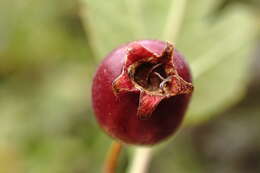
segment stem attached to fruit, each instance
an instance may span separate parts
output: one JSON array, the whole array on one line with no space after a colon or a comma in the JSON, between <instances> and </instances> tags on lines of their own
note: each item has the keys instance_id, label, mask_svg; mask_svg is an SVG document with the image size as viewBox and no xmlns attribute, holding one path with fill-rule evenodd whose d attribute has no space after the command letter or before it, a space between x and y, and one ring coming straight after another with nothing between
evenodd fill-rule
<instances>
[{"instance_id":1,"label":"stem attached to fruit","mask_svg":"<svg viewBox=\"0 0 260 173\"><path fill-rule=\"evenodd\" d=\"M112 144L107 156L104 166L104 173L115 173L116 171L116 170L118 163L120 153L122 149L122 144L118 142L114 141Z\"/></svg>"}]
</instances>

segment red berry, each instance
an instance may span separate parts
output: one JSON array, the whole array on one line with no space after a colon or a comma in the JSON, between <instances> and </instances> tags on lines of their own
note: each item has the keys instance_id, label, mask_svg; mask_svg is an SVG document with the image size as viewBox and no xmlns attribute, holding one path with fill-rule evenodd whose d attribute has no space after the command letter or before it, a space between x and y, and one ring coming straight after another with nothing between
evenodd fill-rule
<instances>
[{"instance_id":1,"label":"red berry","mask_svg":"<svg viewBox=\"0 0 260 173\"><path fill-rule=\"evenodd\" d=\"M92 88L92 96L93 106L97 120L102 128L111 136L129 144L148 145L157 143L174 133L179 126L183 118L193 90L191 82L191 76L189 68L182 56L171 44L160 41L150 40L142 40L125 44L114 50L106 57L99 67L95 75Z\"/></svg>"}]
</instances>

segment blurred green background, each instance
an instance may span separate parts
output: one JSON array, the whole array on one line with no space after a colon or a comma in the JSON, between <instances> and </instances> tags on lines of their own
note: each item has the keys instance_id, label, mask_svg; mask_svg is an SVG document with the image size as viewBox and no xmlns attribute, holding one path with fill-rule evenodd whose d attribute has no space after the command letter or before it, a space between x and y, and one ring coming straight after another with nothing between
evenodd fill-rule
<instances>
[{"instance_id":1,"label":"blurred green background","mask_svg":"<svg viewBox=\"0 0 260 173\"><path fill-rule=\"evenodd\" d=\"M170 0L162 1L135 0L131 1L69 0L1 0L0 5L0 173L93 173L100 172L106 151L112 140L101 131L95 121L91 108L91 80L97 66L103 56L120 43L137 39L159 39L173 41L191 64L196 88L193 101L184 124L186 125L177 135L174 139L169 141L155 153L149 172L154 173L169 173L173 172L184 173L218 173L260 173L260 167L260 50L260 5L259 1L234 0L212 1L200 0L186 1L184 12L178 12L178 0L174 5ZM131 150L123 150L119 172L124 172L131 159ZM177 24L181 27L175 32L174 28ZM179 16L175 12L183 14Z\"/></svg>"}]
</instances>

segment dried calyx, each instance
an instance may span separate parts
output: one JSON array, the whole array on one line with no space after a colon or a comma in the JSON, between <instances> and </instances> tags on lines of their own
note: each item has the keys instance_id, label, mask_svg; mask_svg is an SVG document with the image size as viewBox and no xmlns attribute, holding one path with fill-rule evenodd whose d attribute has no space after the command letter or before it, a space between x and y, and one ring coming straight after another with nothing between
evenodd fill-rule
<instances>
[{"instance_id":1,"label":"dried calyx","mask_svg":"<svg viewBox=\"0 0 260 173\"><path fill-rule=\"evenodd\" d=\"M169 43L167 43L165 48L161 55L159 55L147 49L139 44L135 43L130 45L128 50L126 59L123 68L122 72L118 78L113 82L113 90L116 95L121 93L132 92L140 92L139 104L137 114L141 119L145 119L149 117L155 109L162 99L182 94L188 94L192 92L193 88L192 84L186 81L178 75L178 73L174 65L173 60L174 47Z\"/></svg>"}]
</instances>

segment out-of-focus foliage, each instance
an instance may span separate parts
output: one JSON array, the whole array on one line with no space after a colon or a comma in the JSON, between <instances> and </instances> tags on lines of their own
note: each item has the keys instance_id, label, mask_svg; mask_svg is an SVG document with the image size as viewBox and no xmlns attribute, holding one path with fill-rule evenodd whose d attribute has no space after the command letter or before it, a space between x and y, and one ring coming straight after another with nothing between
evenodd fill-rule
<instances>
[{"instance_id":1,"label":"out-of-focus foliage","mask_svg":"<svg viewBox=\"0 0 260 173\"><path fill-rule=\"evenodd\" d=\"M64 0L47 0L37 1L33 0L15 1L4 0L0 2L0 107L0 173L14 172L33 173L42 173L51 172L55 173L78 172L96 172L100 166L110 140L99 129L95 122L90 109L90 89L91 78L96 64L89 48L87 38L79 17L79 7L76 1Z\"/></svg>"},{"instance_id":2,"label":"out-of-focus foliage","mask_svg":"<svg viewBox=\"0 0 260 173\"><path fill-rule=\"evenodd\" d=\"M126 1L102 1L89 0L89 5L75 0L0 0L0 173L95 173L100 171L107 148L111 141L99 128L95 121L91 111L90 96L91 78L98 62L104 54L119 43L129 40L147 38L160 38L161 28L166 21L160 18L167 15L169 5L163 1L131 0L122 6L114 4ZM240 88L237 82L244 80L244 71L249 59L248 53L251 37L254 33L253 20L248 10L243 6L235 6L231 5L219 14L211 16L211 11L218 5L208 1L198 0L206 3L194 5L193 2L189 2L186 11L183 26L177 40L177 46L187 57L190 62L199 57L220 57L220 55L230 56L231 65L226 68L224 63L220 63L211 71L209 76L205 75L196 82L196 91L203 100L203 104L198 106L196 104L198 98L195 92L193 111L197 114L210 106L203 106L210 103L214 98L207 94L201 94L201 85L210 89L223 90L223 94L232 91L235 96L239 95ZM177 153L173 152L181 161L177 161L167 153L158 157L167 158L168 163L161 159L155 161L155 165L164 165L156 169L152 167L155 171L160 168L160 172L167 172L174 161L175 172L202 172L206 161L197 154L205 151L194 148L188 142L181 142L194 135L188 132L188 135L183 135L183 139L176 138L177 144L171 145ZM250 122L257 122L256 119L244 118L258 113L260 109L247 106L242 111L236 110L234 114L239 114L247 123L243 124L230 133L236 133L238 128L248 135L252 131L243 131L244 126L250 127ZM226 82L218 86L212 80L206 85L201 81L205 81L207 77L222 79ZM91 16L92 21L85 21L95 12L102 12L102 16ZM213 133L209 138L221 139L223 135ZM128 161L124 156L120 166L123 170ZM141 12L147 20L140 22L137 15ZM229 72L233 72L234 81L227 81ZM143 32L137 28L139 24L149 28ZM252 141L243 137L243 141L234 141L237 143L241 142L248 143ZM100 3L96 8L90 8L92 3ZM100 25L96 30L90 29L95 25ZM213 48L208 52L204 50L208 47ZM223 128L216 123L214 128ZM137 29L138 32L124 34ZM104 40L104 36L110 36L109 40ZM138 2L144 10L139 10ZM117 14L117 18L111 17L112 14ZM218 91L217 96L224 98ZM130 6L130 11L126 10L126 6ZM222 109L222 101L218 100L220 104ZM232 116L229 121L232 125ZM240 84L243 89L245 84ZM223 121L227 120L222 115ZM226 100L230 102L228 95ZM81 21L82 14L84 22ZM221 151L226 151L222 147ZM99 32L98 36L95 32Z\"/></svg>"}]
</instances>

